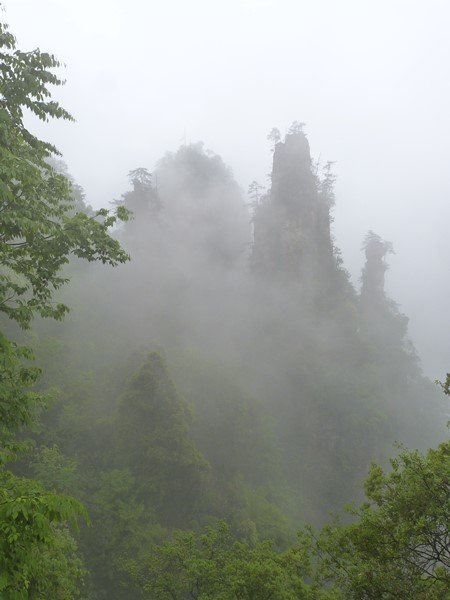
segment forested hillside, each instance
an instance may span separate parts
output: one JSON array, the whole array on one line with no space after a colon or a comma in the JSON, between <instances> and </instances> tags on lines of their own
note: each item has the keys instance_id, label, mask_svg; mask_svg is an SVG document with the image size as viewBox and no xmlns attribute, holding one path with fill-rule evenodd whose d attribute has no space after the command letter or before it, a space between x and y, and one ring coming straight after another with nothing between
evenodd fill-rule
<instances>
[{"instance_id":1,"label":"forested hillside","mask_svg":"<svg viewBox=\"0 0 450 600\"><path fill-rule=\"evenodd\" d=\"M1 132L1 386L0 596L5 598L180 599L448 598L449 572L449 450L445 426L449 380L440 389L421 374L420 362L408 337L408 319L385 293L384 278L392 245L370 230L361 244L365 259L360 288L353 287L332 234L334 197L332 164L315 162L302 124L295 122L283 138L273 129L273 165L267 190L254 181L247 198L220 157L199 144L185 144L156 163L129 172L129 190L118 190L111 211L93 211L51 146L32 136L23 123L24 106L42 118L71 118L48 98L47 83L61 83L51 72L60 65L49 54L15 54L15 39L2 27ZM362 503L365 493L369 501L339 523L325 524L349 502ZM402 450L389 468L389 458L398 453L395 441L418 451Z\"/></svg>"},{"instance_id":2,"label":"forested hillside","mask_svg":"<svg viewBox=\"0 0 450 600\"><path fill-rule=\"evenodd\" d=\"M43 418L43 427L35 441L43 447L33 465L50 486L73 495L85 504L93 524L82 528L79 539L93 598L129 597L137 576L130 566L154 544L163 542L173 529L198 531L222 518L228 522L230 535L249 544L271 539L280 551L294 542L297 529L306 523L322 524L347 502L362 499L362 483L373 460L385 464L395 452L394 441L425 449L445 436L444 404L437 388L422 375L417 357L407 335L407 319L384 293L384 275L389 244L370 231L362 244L366 257L360 292L352 287L332 237L333 178L328 165L323 170L312 162L306 135L296 125L275 147L271 187L252 204L250 216L231 172L215 154L205 152L201 145L185 146L164 157L151 173L142 167L130 173L130 188L116 202L133 212L133 217L116 232L132 261L114 270L74 263L68 267L72 281L62 298L73 309L63 324L36 323L34 345L46 386L58 386L58 397Z\"/></svg>"}]
</instances>

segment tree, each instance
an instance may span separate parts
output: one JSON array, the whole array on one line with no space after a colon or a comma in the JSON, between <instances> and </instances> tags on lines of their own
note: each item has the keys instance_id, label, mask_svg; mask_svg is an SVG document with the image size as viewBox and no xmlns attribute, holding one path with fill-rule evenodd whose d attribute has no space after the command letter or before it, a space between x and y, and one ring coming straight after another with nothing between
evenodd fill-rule
<instances>
[{"instance_id":1,"label":"tree","mask_svg":"<svg viewBox=\"0 0 450 600\"><path fill-rule=\"evenodd\" d=\"M25 109L45 122L52 118L73 120L70 114L51 98L50 86L64 83L52 70L61 65L54 56L37 50L26 52L17 49L16 40L5 24L0 24L0 317L0 423L0 594L4 598L50 597L58 597L44 581L49 570L42 565L51 561L62 577L62 569L73 574L70 585L73 589L79 568L68 569L59 553L69 559L73 549L73 540L60 532L62 524L86 513L81 504L72 498L46 491L41 484L14 475L5 468L5 462L14 457L22 446L14 441L15 434L34 423L39 410L45 404L46 396L29 390L39 377L39 370L30 365L31 351L18 345L5 331L14 323L23 329L29 328L34 315L61 319L69 308L62 303L54 301L54 292L68 281L62 270L72 256L113 265L126 261L128 256L108 231L117 221L128 219L128 210L119 206L114 214L103 209L92 215L74 211L70 181L52 166L51 157L60 154L52 144L40 140L25 126L23 118ZM49 578L59 581L56 571Z\"/></svg>"},{"instance_id":2,"label":"tree","mask_svg":"<svg viewBox=\"0 0 450 600\"><path fill-rule=\"evenodd\" d=\"M141 560L131 560L126 563L126 568L141 590L143 597L152 600L183 600L187 598L198 599L235 600L269 599L274 600L330 600L334 597L305 583L303 578L309 573L309 559L300 546L285 553L277 553L270 542L264 542L253 545L236 540L231 534L226 522L221 521L216 526L207 528L203 534L199 535L189 531L177 531L172 539L159 546L154 546L149 554Z\"/></svg>"},{"instance_id":3,"label":"tree","mask_svg":"<svg viewBox=\"0 0 450 600\"><path fill-rule=\"evenodd\" d=\"M441 387L445 395L450 396L450 373L447 373L445 382L444 383L440 382L437 382Z\"/></svg>"},{"instance_id":4,"label":"tree","mask_svg":"<svg viewBox=\"0 0 450 600\"><path fill-rule=\"evenodd\" d=\"M450 442L445 442L423 455L416 451L410 452L403 450L398 458L391 461L392 471L387 475L379 465L373 465L365 485L368 502L350 512L356 519L353 523L343 526L338 523L325 527L314 543L316 553L319 558L319 579L333 582L346 598L382 600L416 600L447 599L450 586Z\"/></svg>"},{"instance_id":5,"label":"tree","mask_svg":"<svg viewBox=\"0 0 450 600\"><path fill-rule=\"evenodd\" d=\"M81 210L73 214L70 181L50 164L49 159L58 152L52 145L37 138L25 127L23 120L24 108L46 122L51 118L73 119L68 113L50 98L49 85L59 85L63 83L51 70L61 65L54 57L38 50L25 53L16 49L16 41L5 24L0 24L0 161L0 215L0 312L23 328L28 328L35 314L60 320L68 310L67 306L54 300L54 292L69 280L60 272L72 255L91 261L97 260L113 265L126 261L128 256L108 231L119 220L127 219L129 213L120 206L114 215L103 209L90 216ZM4 335L0 334L3 374L1 382L3 397L11 397L14 389L16 401L12 403L1 403L0 413L4 435L30 423L35 415L32 408L38 400L37 395L25 395L18 390L35 382L38 371L21 366L24 358L31 358L30 351L20 348Z\"/></svg>"},{"instance_id":6,"label":"tree","mask_svg":"<svg viewBox=\"0 0 450 600\"><path fill-rule=\"evenodd\" d=\"M30 597L42 599L51 598L76 598L77 583L83 573L81 561L75 552L76 545L67 528L67 523L76 527L76 516L86 516L86 512L80 503L73 498L46 491L40 483L14 475L3 468L0 473L0 597L6 600L24 600Z\"/></svg>"},{"instance_id":7,"label":"tree","mask_svg":"<svg viewBox=\"0 0 450 600\"><path fill-rule=\"evenodd\" d=\"M164 525L180 525L191 515L196 504L201 496L203 475L208 471L209 465L195 447L189 436L190 414L187 404L178 396L175 387L168 374L164 359L154 351L132 379L120 403L117 420L119 459L124 467L128 467L139 482L138 498L155 510Z\"/></svg>"},{"instance_id":8,"label":"tree","mask_svg":"<svg viewBox=\"0 0 450 600\"><path fill-rule=\"evenodd\" d=\"M281 136L280 132L277 128L273 128L267 136L267 140L271 142L274 146L281 141Z\"/></svg>"},{"instance_id":9,"label":"tree","mask_svg":"<svg viewBox=\"0 0 450 600\"><path fill-rule=\"evenodd\" d=\"M116 202L116 206L123 206L131 211L137 220L144 220L155 216L161 210L162 206L157 190L153 185L152 180L152 174L145 168L138 168L129 172L128 176L133 189L122 195L122 200Z\"/></svg>"},{"instance_id":10,"label":"tree","mask_svg":"<svg viewBox=\"0 0 450 600\"><path fill-rule=\"evenodd\" d=\"M0 189L1 193L0 208L1 219L0 242L0 310L23 327L28 327L34 314L60 319L68 310L62 303L53 303L53 292L68 281L60 272L72 255L91 261L97 260L114 265L127 260L128 256L108 231L118 220L127 218L127 211L119 206L115 215L101 208L93 217L81 212L71 215L72 202L70 181L62 174L58 173L48 161L53 154L60 154L53 146L36 138L24 125L23 114L25 108L44 121L54 118L72 120L71 116L56 102L50 100L48 85L60 85L64 83L50 70L61 65L54 57L38 50L27 53L16 50L15 38L9 33L5 25L0 25L0 101Z\"/></svg>"},{"instance_id":11,"label":"tree","mask_svg":"<svg viewBox=\"0 0 450 600\"><path fill-rule=\"evenodd\" d=\"M248 195L251 200L251 207L253 208L257 207L260 202L261 198L264 193L264 187L259 184L255 179L249 186L248 191Z\"/></svg>"},{"instance_id":12,"label":"tree","mask_svg":"<svg viewBox=\"0 0 450 600\"><path fill-rule=\"evenodd\" d=\"M296 120L291 125L289 129L289 134L303 134L304 136L304 130L305 124L304 122L300 122Z\"/></svg>"}]
</instances>

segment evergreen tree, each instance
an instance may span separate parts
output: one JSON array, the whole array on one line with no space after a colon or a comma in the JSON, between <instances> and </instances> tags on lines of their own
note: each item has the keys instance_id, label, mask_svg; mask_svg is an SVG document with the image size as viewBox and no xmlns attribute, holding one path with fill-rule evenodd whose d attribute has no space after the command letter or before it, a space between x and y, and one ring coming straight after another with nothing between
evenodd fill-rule
<instances>
[{"instance_id":1,"label":"evergreen tree","mask_svg":"<svg viewBox=\"0 0 450 600\"><path fill-rule=\"evenodd\" d=\"M190 413L186 404L178 395L169 375L164 361L158 353L153 352L147 358L144 364L132 379L120 403L117 418L117 428L119 459L120 463L129 468L135 477L139 498L156 511L163 524L179 526L191 518L202 495L204 477L208 470L208 464L196 449L189 436L190 420Z\"/></svg>"},{"instance_id":2,"label":"evergreen tree","mask_svg":"<svg viewBox=\"0 0 450 600\"><path fill-rule=\"evenodd\" d=\"M125 193L120 201L116 202L116 205L124 206L133 214L133 220L128 223L127 227L131 229L147 224L148 221L155 218L162 208L161 202L157 190L153 185L152 174L145 168L138 168L129 172L128 176L132 186L132 190Z\"/></svg>"}]
</instances>

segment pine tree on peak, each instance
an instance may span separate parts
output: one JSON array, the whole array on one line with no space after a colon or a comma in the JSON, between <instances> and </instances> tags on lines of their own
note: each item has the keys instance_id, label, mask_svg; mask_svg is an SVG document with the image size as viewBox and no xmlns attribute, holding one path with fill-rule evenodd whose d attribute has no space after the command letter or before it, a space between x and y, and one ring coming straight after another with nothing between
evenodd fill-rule
<instances>
[{"instance_id":1,"label":"pine tree on peak","mask_svg":"<svg viewBox=\"0 0 450 600\"><path fill-rule=\"evenodd\" d=\"M145 168L140 167L130 171L128 175L131 182L135 188L140 186L145 187L152 186L152 174Z\"/></svg>"},{"instance_id":2,"label":"pine tree on peak","mask_svg":"<svg viewBox=\"0 0 450 600\"><path fill-rule=\"evenodd\" d=\"M147 220L159 212L162 208L160 199L156 188L153 183L153 177L149 170L145 168L137 168L128 172L128 177L132 186L131 190L122 195L122 199L114 204L123 205L132 212L134 219L126 226L133 229L137 223L144 223L145 226Z\"/></svg>"}]
</instances>

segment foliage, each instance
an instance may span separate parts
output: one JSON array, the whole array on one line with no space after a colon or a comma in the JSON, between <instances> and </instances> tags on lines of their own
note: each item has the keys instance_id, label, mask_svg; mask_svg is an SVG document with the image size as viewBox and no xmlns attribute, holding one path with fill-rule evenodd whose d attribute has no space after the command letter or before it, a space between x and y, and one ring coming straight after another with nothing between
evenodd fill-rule
<instances>
[{"instance_id":1,"label":"foliage","mask_svg":"<svg viewBox=\"0 0 450 600\"><path fill-rule=\"evenodd\" d=\"M252 208L256 208L260 202L262 196L264 192L264 187L259 184L255 179L249 186L248 191L248 195L252 201L251 204Z\"/></svg>"},{"instance_id":2,"label":"foliage","mask_svg":"<svg viewBox=\"0 0 450 600\"><path fill-rule=\"evenodd\" d=\"M337 522L327 526L317 535L310 527L299 533L298 544L285 552L276 551L271 542L239 541L231 534L229 526L222 521L201 535L188 531L179 531L163 544L152 546L149 553L140 559L125 561L125 568L141 590L144 598L153 599L256 599L324 598L366 600L446 600L450 583L450 441L422 455L417 451L403 451L397 459L392 460L392 471L386 475L378 465L373 466L365 485L368 501L359 508L350 510L354 521L346 526Z\"/></svg>"},{"instance_id":3,"label":"foliage","mask_svg":"<svg viewBox=\"0 0 450 600\"><path fill-rule=\"evenodd\" d=\"M152 182L152 174L145 168L137 168L128 173L129 179L133 187L132 191L127 192L123 195L121 200L115 202L116 206L128 209L133 214L136 221L130 224L132 229L146 221L146 218L153 217L161 210L162 206L157 191Z\"/></svg>"},{"instance_id":4,"label":"foliage","mask_svg":"<svg viewBox=\"0 0 450 600\"><path fill-rule=\"evenodd\" d=\"M142 550L156 541L161 541L165 535L164 528L158 524L153 511L137 500L135 480L129 470L113 469L109 471L96 471L84 484L83 497L92 521L91 527L82 527L80 534L80 546L89 568L89 579L96 592L96 597L103 599L116 598L127 599L134 588L129 582L122 588L117 584L127 578L123 573L121 562L125 557L138 556Z\"/></svg>"},{"instance_id":5,"label":"foliage","mask_svg":"<svg viewBox=\"0 0 450 600\"><path fill-rule=\"evenodd\" d=\"M77 598L86 598L84 581L87 573L82 559L78 556L78 546L67 526L56 525L53 529L52 536L52 545L46 544L39 546L35 546L34 551L36 555L32 561L37 568L34 578L30 583L27 598L32 598L38 600L73 600Z\"/></svg>"},{"instance_id":6,"label":"foliage","mask_svg":"<svg viewBox=\"0 0 450 600\"><path fill-rule=\"evenodd\" d=\"M39 481L48 489L58 492L68 494L73 494L79 486L80 482L80 477L78 471L78 465L75 459L66 457L55 444L51 447L40 447L34 454L30 463L35 477Z\"/></svg>"},{"instance_id":7,"label":"foliage","mask_svg":"<svg viewBox=\"0 0 450 600\"><path fill-rule=\"evenodd\" d=\"M58 151L52 145L37 138L25 126L23 120L25 108L43 121L52 118L72 119L70 115L56 102L50 99L49 85L60 85L64 82L52 71L61 65L53 56L40 51L22 52L16 48L16 41L5 24L0 24L0 212L1 216L0 239L0 311L23 328L28 328L34 315L61 319L68 309L65 304L53 302L54 292L68 280L60 271L72 255L91 261L97 260L114 265L126 261L128 257L117 241L108 234L108 230L120 219L128 218L128 212L121 206L114 215L103 209L91 217L83 211L72 214L71 186L68 178L55 170L48 160ZM20 391L23 386L33 384L39 375L36 370L19 366L24 358L31 359L31 353L10 342L3 335L1 339L2 381L2 425L11 433L32 422L38 397Z\"/></svg>"},{"instance_id":8,"label":"foliage","mask_svg":"<svg viewBox=\"0 0 450 600\"><path fill-rule=\"evenodd\" d=\"M15 39L5 24L0 24L0 308L5 328L9 319L23 329L29 328L32 318L36 315L61 319L68 309L64 303L54 303L54 294L68 279L60 272L72 255L83 259L115 265L126 261L128 257L119 244L107 231L119 221L128 219L128 212L120 206L114 214L102 209L94 215L75 211L69 179L54 169L50 160L57 151L51 144L40 140L27 129L24 123L25 110L45 122L51 118L72 120L70 114L51 98L50 86L57 86L63 83L53 70L61 66L55 57L39 50L24 52L17 49ZM0 465L0 587L2 598L76 598L77 580L81 573L80 561L74 555L76 547L64 524L75 524L77 516L86 517L86 512L80 503L71 498L45 491L41 484L13 474ZM3 463L14 456L21 446L14 441L15 434L34 423L39 410L45 403L46 396L27 390L37 382L39 370L28 365L33 353L29 349L21 347L0 331L0 458Z\"/></svg>"},{"instance_id":9,"label":"foliage","mask_svg":"<svg viewBox=\"0 0 450 600\"><path fill-rule=\"evenodd\" d=\"M439 384L443 391L445 395L450 396L450 373L447 373L445 382L436 382Z\"/></svg>"},{"instance_id":10,"label":"foliage","mask_svg":"<svg viewBox=\"0 0 450 600\"><path fill-rule=\"evenodd\" d=\"M139 496L156 509L163 522L171 524L181 523L191 514L196 501L200 498L202 487L202 477L208 470L209 466L190 440L188 435L190 415L187 405L180 399L168 374L164 360L158 353L153 352L148 357L145 363L132 379L119 407L117 426L120 460L135 474L140 486Z\"/></svg>"},{"instance_id":11,"label":"foliage","mask_svg":"<svg viewBox=\"0 0 450 600\"><path fill-rule=\"evenodd\" d=\"M273 128L267 136L267 140L271 142L274 146L281 141L281 136L280 132L277 128Z\"/></svg>"},{"instance_id":12,"label":"foliage","mask_svg":"<svg viewBox=\"0 0 450 600\"><path fill-rule=\"evenodd\" d=\"M325 527L318 537L311 533L319 563L318 579L332 581L344 594L345 598L384 600L405 599L446 599L450 586L450 442L446 442L422 455L417 451L402 451L399 457L391 461L392 471L387 475L380 466L374 465L364 487L369 501L358 508L350 511L356 521L344 526L337 523Z\"/></svg>"},{"instance_id":13,"label":"foliage","mask_svg":"<svg viewBox=\"0 0 450 600\"><path fill-rule=\"evenodd\" d=\"M81 573L78 559L72 564L66 551L74 553L74 541L59 528L60 524L67 522L74 524L77 516L87 517L87 513L81 504L72 498L45 491L40 483L16 476L3 469L0 474L0 590L3 598L20 599L29 597L29 590L36 590L35 598L45 598L37 591L51 587L52 581L68 575L66 562L70 564L74 576L69 585L73 587ZM49 568L49 564L57 558L59 562L57 567Z\"/></svg>"},{"instance_id":14,"label":"foliage","mask_svg":"<svg viewBox=\"0 0 450 600\"><path fill-rule=\"evenodd\" d=\"M54 118L71 120L70 114L50 98L49 85L60 85L64 82L51 70L61 66L54 56L39 51L25 52L16 49L16 41L4 24L0 24L0 189L1 193L0 210L2 220L0 235L0 310L23 327L28 327L34 314L61 319L67 310L66 306L52 301L54 291L68 280L60 274L61 267L68 263L71 254L90 261L99 260L113 265L126 261L128 257L116 240L109 236L108 231L118 220L127 218L127 211L121 206L115 215L103 209L91 217L82 212L70 214L72 206L70 182L64 175L57 172L47 160L58 151L51 145L36 138L25 126L23 120L25 108L44 121Z\"/></svg>"},{"instance_id":15,"label":"foliage","mask_svg":"<svg viewBox=\"0 0 450 600\"><path fill-rule=\"evenodd\" d=\"M238 197L233 178L221 161L195 146L186 146L160 163L152 176L140 168L130 174L133 186L149 191L140 197L136 189L123 196L125 207L136 200L135 220L125 228L124 238L133 250L134 262L121 271L81 268L70 291L70 303L78 308L62 328L51 330L47 322L38 324L39 352L49 383L63 387L58 404L45 419L45 430L38 439L49 446L39 477L50 485L48 470L59 487L67 485L73 463L61 461L52 448L55 443L77 466L75 481L92 518L92 528L81 528L79 545L91 574L90 579L97 598L134 598L147 582L152 556L161 556L172 527L195 531L222 518L227 520L233 544L243 544L247 563L255 565L249 553L269 538L272 545L254 568L287 560L295 529L307 520L317 525L347 502L362 497L361 482L374 458L384 463L394 437L426 447L436 440L441 413L434 409L433 396L404 347L405 329L380 287L380 303L371 303L367 318L375 327L363 326L362 303L341 267L330 231L334 177L329 164L320 176L311 164L307 140L301 132L291 133L276 147L272 189L260 199L256 216L268 236L255 226L255 242L261 248L261 261L274 259L275 273L249 274L244 261L223 261L222 248L231 248L230 256L242 255L242 246L235 236ZM173 563L162 570L178 595L189 593L175 587L185 576ZM258 599L258 591L251 588L244 565L233 561L231 549L226 560ZM147 209L157 181L162 209L157 216ZM143 360L149 349L164 346L176 385L171 383L166 363L156 352ZM282 253L271 255L272 227L278 223ZM286 265L283 247L299 269L279 275ZM348 596L335 581L332 593L338 599ZM204 591L212 597L219 592L209 582ZM206 563L220 582L224 572ZM259 192L257 184L251 188L257 201ZM304 537L298 548L308 552ZM282 576L292 584L290 571ZM132 580L122 573L124 564Z\"/></svg>"},{"instance_id":16,"label":"foliage","mask_svg":"<svg viewBox=\"0 0 450 600\"><path fill-rule=\"evenodd\" d=\"M60 63L42 52L21 53L3 26L0 101L0 215L0 313L6 324L0 337L1 361L0 398L2 461L12 458L20 448L15 436L34 424L46 398L35 391L40 371L31 364L32 353L5 335L11 323L29 329L33 316L61 318L68 309L59 291L75 268L67 264L71 256L117 265L128 257L107 231L132 209L136 218L122 232L136 259L121 278L77 265L78 292L70 291L68 303L78 306L77 317L55 333L47 322L36 325L37 350L50 384L61 385L62 393L35 439L40 447L28 464L43 485L2 471L4 498L1 526L21 542L3 546L3 597L20 593L44 598L75 597L83 568L65 521L84 513L78 503L58 493L77 494L92 516L92 527L81 526L79 546L91 572L89 579L96 598L127 598L139 590L148 598L377 598L394 590L398 597L421 597L423 590L440 595L442 569L420 574L421 561L410 557L404 549L440 527L447 514L439 512L439 503L429 502L418 482L407 479L407 459L397 465L398 482L375 467L368 484L369 503L354 513L355 523L325 527L315 547L319 560L316 582L308 583L311 538L300 536L299 544L287 551L293 528L289 519L322 518L354 494L373 456L382 457L397 432L422 432L429 411L415 361L404 351L406 322L384 296L384 255L390 248L373 234L367 239L364 293L358 298L345 273L331 234L334 176L329 162L320 176L314 169L302 123L294 122L283 142L277 129L269 137L275 145L271 188L266 194L255 181L249 190L254 210L253 274L244 260L249 244L248 219L237 183L220 158L193 144L161 160L153 175L142 167L129 172L132 188L116 205L116 212L91 212L84 207L82 192L54 158L55 148L35 138L23 125L24 108L39 118L72 118L49 97L48 86L63 83L52 72ZM153 351L127 383L127 352L155 340L167 347L170 357L199 347L200 363L185 360L172 384L164 359ZM194 532L224 516L227 520L200 535ZM396 538L378 534L386 520ZM413 483L416 487L411 497L399 493ZM420 464L422 457L416 453L408 464ZM405 511L418 502L413 519ZM184 528L167 539L173 527Z\"/></svg>"},{"instance_id":17,"label":"foliage","mask_svg":"<svg viewBox=\"0 0 450 600\"><path fill-rule=\"evenodd\" d=\"M21 445L14 442L14 433L33 423L45 399L43 395L27 389L35 384L40 374L39 369L30 365L29 360L33 357L31 352L28 348L20 347L0 332L0 464L4 463L12 458Z\"/></svg>"},{"instance_id":18,"label":"foliage","mask_svg":"<svg viewBox=\"0 0 450 600\"><path fill-rule=\"evenodd\" d=\"M291 125L289 129L289 134L303 134L304 132L305 123L298 121L294 121Z\"/></svg>"},{"instance_id":19,"label":"foliage","mask_svg":"<svg viewBox=\"0 0 450 600\"><path fill-rule=\"evenodd\" d=\"M285 553L276 553L270 542L264 542L253 545L235 540L225 522L221 521L216 526L207 528L202 536L189 531L176 531L173 538L160 546L153 547L147 557L141 561L130 561L125 565L131 575L138 583L144 597L153 600L183 600L187 598L207 600L249 600L253 599L290 600L332 598L327 593L315 590L303 581L309 570L309 559L300 547Z\"/></svg>"}]
</instances>

